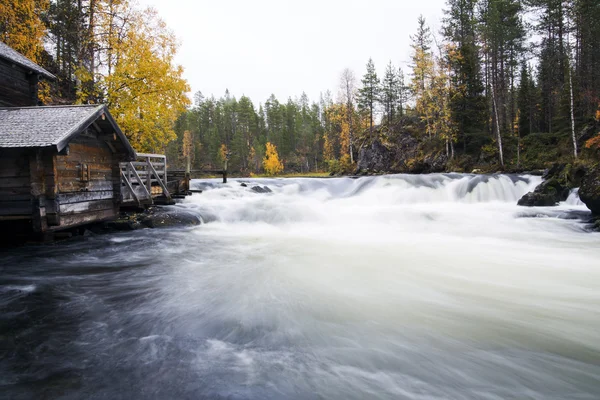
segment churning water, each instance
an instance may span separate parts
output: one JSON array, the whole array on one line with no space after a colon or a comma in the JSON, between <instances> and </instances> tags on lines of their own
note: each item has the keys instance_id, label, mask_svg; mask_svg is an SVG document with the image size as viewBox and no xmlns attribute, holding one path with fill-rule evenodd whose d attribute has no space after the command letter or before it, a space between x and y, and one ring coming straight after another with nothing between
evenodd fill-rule
<instances>
[{"instance_id":1,"label":"churning water","mask_svg":"<svg viewBox=\"0 0 600 400\"><path fill-rule=\"evenodd\" d=\"M213 181L194 181L203 191L175 207L201 216L205 224L197 227L139 231L90 237L54 245L22 248L0 255L0 398L126 399L561 399L600 399L600 234L586 232L584 219L588 216L575 191L566 203L551 209L516 207L516 200L541 180L530 176L437 175L366 177L366 178L246 180L223 185ZM258 194L250 188L267 185L274 193Z\"/></svg>"}]
</instances>

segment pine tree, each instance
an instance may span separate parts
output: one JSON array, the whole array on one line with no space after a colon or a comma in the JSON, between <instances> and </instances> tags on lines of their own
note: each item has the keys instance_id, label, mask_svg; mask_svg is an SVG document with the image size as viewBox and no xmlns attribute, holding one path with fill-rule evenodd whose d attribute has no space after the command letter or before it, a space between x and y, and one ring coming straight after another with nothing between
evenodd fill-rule
<instances>
[{"instance_id":1,"label":"pine tree","mask_svg":"<svg viewBox=\"0 0 600 400\"><path fill-rule=\"evenodd\" d=\"M475 11L476 0L447 0L448 7L445 11L443 33L446 40L454 46L450 47L453 51L448 53L448 60L451 71L451 102L450 106L453 120L457 123L458 136L462 143L465 153L471 137L482 131L485 124L485 99L483 95L484 88L481 77L480 56L479 47L477 43L476 27L477 23Z\"/></svg>"},{"instance_id":2,"label":"pine tree","mask_svg":"<svg viewBox=\"0 0 600 400\"><path fill-rule=\"evenodd\" d=\"M387 65L381 88L381 102L384 108L384 114L388 127L391 128L395 122L396 112L401 103L400 96L401 98L402 92L399 76L397 72L390 61Z\"/></svg>"},{"instance_id":3,"label":"pine tree","mask_svg":"<svg viewBox=\"0 0 600 400\"><path fill-rule=\"evenodd\" d=\"M489 97L491 102L490 115L498 149L499 163L504 166L503 134L512 130L512 126L515 119L515 103L514 99L517 70L520 56L523 52L523 46L525 35L521 19L522 10L520 0L484 0L480 6L480 27L483 43L483 50L485 57L485 66L486 80Z\"/></svg>"},{"instance_id":4,"label":"pine tree","mask_svg":"<svg viewBox=\"0 0 600 400\"><path fill-rule=\"evenodd\" d=\"M431 139L433 133L432 122L432 118L429 112L429 104L431 100L429 89L431 86L433 75L434 61L430 46L432 41L430 31L423 16L419 16L418 21L418 29L416 35L410 37L411 41L411 46L413 50L412 59L413 78L411 84L411 90L415 100L415 110L417 114L426 125L426 132Z\"/></svg>"},{"instance_id":5,"label":"pine tree","mask_svg":"<svg viewBox=\"0 0 600 400\"><path fill-rule=\"evenodd\" d=\"M376 72L374 64L371 58L370 58L367 64L367 70L361 81L362 85L358 92L358 104L359 110L367 113L369 121L369 137L372 137L374 117L375 108L380 98L380 82Z\"/></svg>"}]
</instances>

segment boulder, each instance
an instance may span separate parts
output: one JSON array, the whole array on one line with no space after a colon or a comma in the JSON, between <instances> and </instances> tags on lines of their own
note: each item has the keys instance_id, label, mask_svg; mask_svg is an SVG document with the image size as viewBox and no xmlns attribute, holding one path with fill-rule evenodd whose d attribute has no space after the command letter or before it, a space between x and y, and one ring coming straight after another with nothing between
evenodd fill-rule
<instances>
[{"instance_id":1,"label":"boulder","mask_svg":"<svg viewBox=\"0 0 600 400\"><path fill-rule=\"evenodd\" d=\"M582 202L591 210L594 215L600 216L600 166L596 166L596 167L589 169L583 178L579 190L579 196Z\"/></svg>"},{"instance_id":2,"label":"boulder","mask_svg":"<svg viewBox=\"0 0 600 400\"><path fill-rule=\"evenodd\" d=\"M261 187L259 186L255 186L251 188L251 190L257 193L272 193L272 191L269 187L265 186Z\"/></svg>"},{"instance_id":3,"label":"boulder","mask_svg":"<svg viewBox=\"0 0 600 400\"><path fill-rule=\"evenodd\" d=\"M162 210L155 212L149 213L142 218L140 222L145 226L151 228L160 228L178 226L193 226L200 225L202 222L201 218L196 214L192 212L175 208L171 208L169 209Z\"/></svg>"},{"instance_id":4,"label":"boulder","mask_svg":"<svg viewBox=\"0 0 600 400\"><path fill-rule=\"evenodd\" d=\"M518 205L531 207L535 206L540 207L554 206L563 201L567 200L571 190L580 186L583 178L586 174L586 169L582 166L575 166L571 164L554 164L552 167L545 171L542 177L543 182L535 188L535 190L526 194L518 201Z\"/></svg>"},{"instance_id":5,"label":"boulder","mask_svg":"<svg viewBox=\"0 0 600 400\"><path fill-rule=\"evenodd\" d=\"M533 191L526 194L516 203L520 206L535 207L548 207L557 205L560 200L557 200L556 193L547 193Z\"/></svg>"}]
</instances>

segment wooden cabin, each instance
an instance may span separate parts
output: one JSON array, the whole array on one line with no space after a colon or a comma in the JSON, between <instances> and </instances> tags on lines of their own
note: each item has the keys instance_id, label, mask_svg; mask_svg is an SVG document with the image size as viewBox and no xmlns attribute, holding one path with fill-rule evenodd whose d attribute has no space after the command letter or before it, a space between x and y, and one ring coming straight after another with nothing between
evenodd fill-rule
<instances>
[{"instance_id":1,"label":"wooden cabin","mask_svg":"<svg viewBox=\"0 0 600 400\"><path fill-rule=\"evenodd\" d=\"M137 155L104 105L39 106L37 88L39 79L55 80L53 75L19 53L0 42L0 222L3 235L7 236L14 229L25 226L25 230L40 233L46 233L113 218L118 215L122 197L121 169L119 163L135 161Z\"/></svg>"},{"instance_id":2,"label":"wooden cabin","mask_svg":"<svg viewBox=\"0 0 600 400\"><path fill-rule=\"evenodd\" d=\"M120 162L134 161L137 155L104 105L81 105L76 106L24 107L0 108L0 221L10 221L23 220L30 221L32 230L39 233L49 232L114 218L118 215L122 194Z\"/></svg>"},{"instance_id":3,"label":"wooden cabin","mask_svg":"<svg viewBox=\"0 0 600 400\"><path fill-rule=\"evenodd\" d=\"M0 41L0 107L23 106L34 106L39 105L38 94L38 83L40 79L55 81L55 76L5 44Z\"/></svg>"}]
</instances>

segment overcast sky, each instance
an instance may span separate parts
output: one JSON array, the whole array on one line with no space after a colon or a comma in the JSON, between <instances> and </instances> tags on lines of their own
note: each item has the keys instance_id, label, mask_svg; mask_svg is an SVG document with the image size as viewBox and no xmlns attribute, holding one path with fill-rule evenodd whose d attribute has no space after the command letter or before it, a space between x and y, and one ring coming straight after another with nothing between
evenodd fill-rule
<instances>
[{"instance_id":1,"label":"overcast sky","mask_svg":"<svg viewBox=\"0 0 600 400\"><path fill-rule=\"evenodd\" d=\"M255 104L262 103L273 93L281 101L300 96L304 90L312 101L318 100L320 92L330 90L337 95L340 72L347 67L353 70L359 79L364 73L367 60L372 57L380 77L389 61L403 67L406 75L410 55L409 36L416 32L418 15L423 14L433 32L439 32L445 0L310 0L296 1L272 0L138 0L142 6L153 6L177 36L181 44L176 62L185 67L185 77L192 87L192 94L199 90L206 96L220 97L227 89L238 98L245 94L251 98Z\"/></svg>"}]
</instances>

